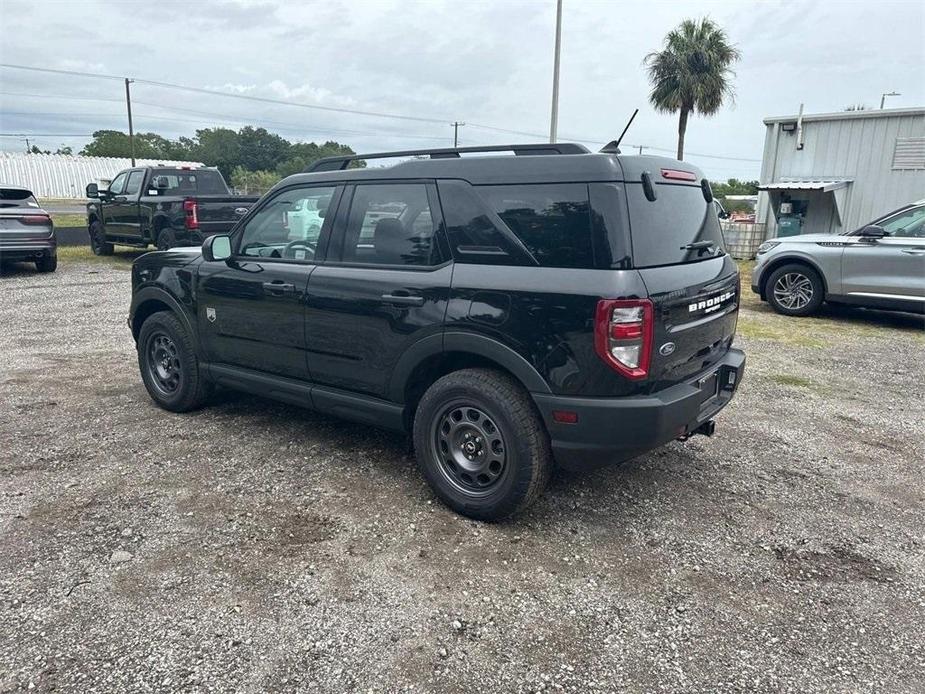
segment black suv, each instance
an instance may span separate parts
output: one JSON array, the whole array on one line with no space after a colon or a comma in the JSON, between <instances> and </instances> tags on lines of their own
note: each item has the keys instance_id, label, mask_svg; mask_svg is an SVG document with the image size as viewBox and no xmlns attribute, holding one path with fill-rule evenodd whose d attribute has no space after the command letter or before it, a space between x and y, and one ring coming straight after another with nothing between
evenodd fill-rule
<instances>
[{"instance_id":1,"label":"black suv","mask_svg":"<svg viewBox=\"0 0 925 694\"><path fill-rule=\"evenodd\" d=\"M281 182L263 197L227 236L211 236L201 248L149 253L134 261L129 325L136 340L142 379L157 405L176 412L200 407L215 384L243 390L365 423L411 432L419 467L437 494L453 509L475 518L496 519L525 507L542 492L554 461L572 469L622 461L676 439L713 432L713 416L729 402L743 375L744 353L731 348L738 314L739 280L736 266L725 252L709 184L693 166L675 160L605 151L594 155L578 144L556 144L418 151L328 158ZM411 155L415 158L384 167L356 168L353 162ZM490 156L505 149L517 156Z\"/></svg>"}]
</instances>

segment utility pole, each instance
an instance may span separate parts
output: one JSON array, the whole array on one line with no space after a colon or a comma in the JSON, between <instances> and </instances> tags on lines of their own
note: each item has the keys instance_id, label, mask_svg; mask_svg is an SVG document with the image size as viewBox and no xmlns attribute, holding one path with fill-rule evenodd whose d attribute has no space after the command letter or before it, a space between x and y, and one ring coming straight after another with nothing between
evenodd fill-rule
<instances>
[{"instance_id":1,"label":"utility pole","mask_svg":"<svg viewBox=\"0 0 925 694\"><path fill-rule=\"evenodd\" d=\"M638 154L641 155L643 154L643 150L648 147L647 146L637 145L638 150Z\"/></svg>"},{"instance_id":2,"label":"utility pole","mask_svg":"<svg viewBox=\"0 0 925 694\"><path fill-rule=\"evenodd\" d=\"M133 80L125 78L125 84L126 100L128 120L130 146L131 152L131 164L133 168L136 164L135 157L135 153L132 116L130 90L130 84Z\"/></svg>"},{"instance_id":3,"label":"utility pole","mask_svg":"<svg viewBox=\"0 0 925 694\"><path fill-rule=\"evenodd\" d=\"M555 143L557 139L558 107L559 93L560 53L561 43L562 5L562 0L557 0L556 32L555 37L554 64L551 116L550 127L550 143Z\"/></svg>"},{"instance_id":4,"label":"utility pole","mask_svg":"<svg viewBox=\"0 0 925 694\"><path fill-rule=\"evenodd\" d=\"M899 96L902 94L893 91L881 94L880 110L884 110L885 99L886 97Z\"/></svg>"},{"instance_id":5,"label":"utility pole","mask_svg":"<svg viewBox=\"0 0 925 694\"><path fill-rule=\"evenodd\" d=\"M461 126L465 126L467 123L457 121L450 124L454 129L454 148L458 147L458 128Z\"/></svg>"},{"instance_id":6,"label":"utility pole","mask_svg":"<svg viewBox=\"0 0 925 694\"><path fill-rule=\"evenodd\" d=\"M26 154L30 153L31 149L30 146L30 142L28 138L25 138L26 150Z\"/></svg>"}]
</instances>

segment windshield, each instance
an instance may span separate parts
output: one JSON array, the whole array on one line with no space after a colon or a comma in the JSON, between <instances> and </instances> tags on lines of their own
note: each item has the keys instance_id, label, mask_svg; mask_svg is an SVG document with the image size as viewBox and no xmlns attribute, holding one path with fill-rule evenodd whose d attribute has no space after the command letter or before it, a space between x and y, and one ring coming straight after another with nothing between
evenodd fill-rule
<instances>
[{"instance_id":1,"label":"windshield","mask_svg":"<svg viewBox=\"0 0 925 694\"><path fill-rule=\"evenodd\" d=\"M39 206L35 198L29 190L17 188L0 188L0 207L4 208L17 207L33 207L38 208Z\"/></svg>"},{"instance_id":2,"label":"windshield","mask_svg":"<svg viewBox=\"0 0 925 694\"><path fill-rule=\"evenodd\" d=\"M626 183L626 191L630 213L630 225L633 262L634 267L647 267L695 262L712 258L725 253L722 233L715 207L707 203L700 186L658 183L654 187L656 198L653 202L646 198L641 184Z\"/></svg>"},{"instance_id":3,"label":"windshield","mask_svg":"<svg viewBox=\"0 0 925 694\"><path fill-rule=\"evenodd\" d=\"M226 195L230 193L221 175L218 171L206 169L190 170L167 170L161 169L155 171L152 175L150 186L152 190L156 188L159 195L187 196L217 194Z\"/></svg>"}]
</instances>

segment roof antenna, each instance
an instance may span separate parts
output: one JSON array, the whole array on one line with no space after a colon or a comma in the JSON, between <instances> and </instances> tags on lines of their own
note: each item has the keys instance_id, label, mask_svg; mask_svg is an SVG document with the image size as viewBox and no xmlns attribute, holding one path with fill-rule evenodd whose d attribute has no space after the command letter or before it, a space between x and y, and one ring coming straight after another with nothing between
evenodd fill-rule
<instances>
[{"instance_id":1,"label":"roof antenna","mask_svg":"<svg viewBox=\"0 0 925 694\"><path fill-rule=\"evenodd\" d=\"M599 152L606 153L620 154L619 145L628 130L634 119L638 113L639 109L636 108L626 125L619 138L605 145Z\"/></svg>"}]
</instances>

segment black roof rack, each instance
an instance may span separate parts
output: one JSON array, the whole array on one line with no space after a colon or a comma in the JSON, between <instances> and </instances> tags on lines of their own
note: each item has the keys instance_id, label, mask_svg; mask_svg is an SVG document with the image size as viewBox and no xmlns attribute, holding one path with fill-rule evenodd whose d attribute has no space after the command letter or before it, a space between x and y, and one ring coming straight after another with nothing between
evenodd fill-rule
<instances>
[{"instance_id":1,"label":"black roof rack","mask_svg":"<svg viewBox=\"0 0 925 694\"><path fill-rule=\"evenodd\" d=\"M335 156L319 159L305 169L304 173L327 171L334 171L346 169L352 161L388 158L427 156L432 159L459 158L462 153L492 152L505 152L510 151L519 156L534 155L587 154L591 152L582 145L574 143L552 143L548 144L516 144L413 150Z\"/></svg>"}]
</instances>

